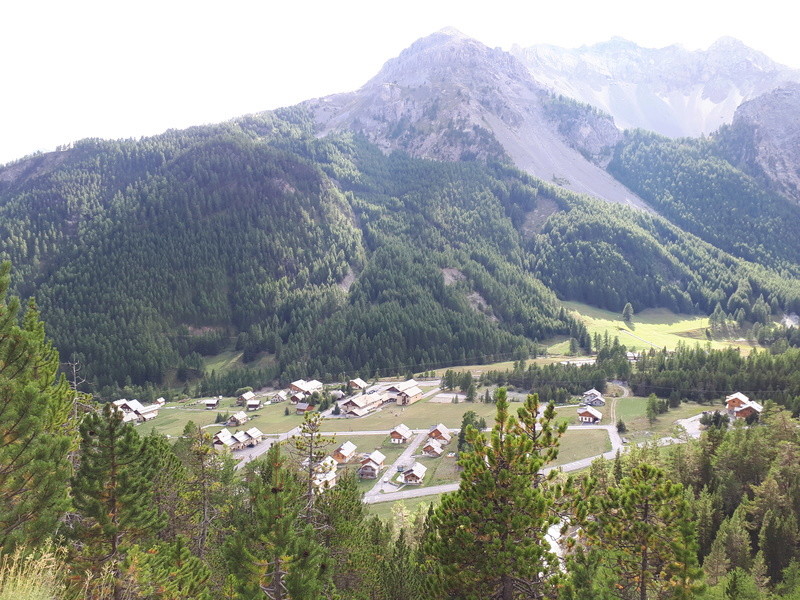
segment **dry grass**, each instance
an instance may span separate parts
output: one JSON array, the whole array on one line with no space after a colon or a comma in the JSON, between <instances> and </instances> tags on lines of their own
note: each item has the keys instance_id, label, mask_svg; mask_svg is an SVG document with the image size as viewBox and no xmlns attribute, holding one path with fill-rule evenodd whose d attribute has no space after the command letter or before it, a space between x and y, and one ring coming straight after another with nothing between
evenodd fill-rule
<instances>
[{"instance_id":1,"label":"dry grass","mask_svg":"<svg viewBox=\"0 0 800 600\"><path fill-rule=\"evenodd\" d=\"M14 554L0 556L0 600L56 600L65 594L63 558L59 552L48 547L36 554L27 553L23 550L17 550Z\"/></svg>"}]
</instances>

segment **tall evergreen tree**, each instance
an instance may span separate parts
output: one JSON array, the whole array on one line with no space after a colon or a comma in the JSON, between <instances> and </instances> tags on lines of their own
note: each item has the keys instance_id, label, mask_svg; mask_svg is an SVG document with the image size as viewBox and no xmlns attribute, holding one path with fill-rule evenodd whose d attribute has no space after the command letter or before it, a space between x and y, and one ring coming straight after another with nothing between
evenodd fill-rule
<instances>
[{"instance_id":1,"label":"tall evergreen tree","mask_svg":"<svg viewBox=\"0 0 800 600\"><path fill-rule=\"evenodd\" d=\"M331 572L324 549L316 538L316 530L301 515L306 506L304 495L305 487L295 471L287 465L278 444L269 449L264 458L254 462L248 475L247 496L238 516L233 535L229 537L226 547L229 569L238 577L240 600L267 598L271 600L318 600L329 587Z\"/></svg>"},{"instance_id":2,"label":"tall evergreen tree","mask_svg":"<svg viewBox=\"0 0 800 600\"><path fill-rule=\"evenodd\" d=\"M667 598L690 598L703 587L698 584L702 574L697 564L696 534L682 486L669 481L661 470L646 464L640 464L616 486L609 488L606 497L601 497L593 508L594 519L586 530L591 548L603 550L605 564L612 572L616 581L615 595L625 600L653 600Z\"/></svg>"},{"instance_id":3,"label":"tall evergreen tree","mask_svg":"<svg viewBox=\"0 0 800 600\"><path fill-rule=\"evenodd\" d=\"M432 531L426 542L426 553L439 567L435 577L436 584L447 597L469 599L498 598L504 600L539 597L544 593L557 567L557 560L545 538L546 530L558 520L551 510L555 500L546 486L535 486L534 482L545 460L539 453L535 442L510 414L505 388L498 391L496 421L489 439L473 428L468 429L467 440L473 450L462 455L458 462L463 468L459 490L444 497L431 518Z\"/></svg>"},{"instance_id":4,"label":"tall evergreen tree","mask_svg":"<svg viewBox=\"0 0 800 600\"><path fill-rule=\"evenodd\" d=\"M81 518L75 530L78 553L75 564L94 574L109 570L114 577L114 599L119 600L124 593L121 575L121 566L127 551L135 544L156 536L165 522L154 503L151 484L153 473L146 468L147 462L142 452L143 443L130 424L123 423L122 413L116 410L112 404L104 404L101 413L87 414L80 426L81 441L80 466L72 482L73 503Z\"/></svg>"},{"instance_id":5,"label":"tall evergreen tree","mask_svg":"<svg viewBox=\"0 0 800 600\"><path fill-rule=\"evenodd\" d=\"M47 339L36 307L31 300L20 322L18 299L6 296L10 279L10 264L5 262L0 265L0 440L0 549L9 549L17 544L34 545L53 533L58 520L68 508L67 485L71 468L68 457L74 438L69 422L73 395L64 377L58 374L59 355Z\"/></svg>"}]
</instances>

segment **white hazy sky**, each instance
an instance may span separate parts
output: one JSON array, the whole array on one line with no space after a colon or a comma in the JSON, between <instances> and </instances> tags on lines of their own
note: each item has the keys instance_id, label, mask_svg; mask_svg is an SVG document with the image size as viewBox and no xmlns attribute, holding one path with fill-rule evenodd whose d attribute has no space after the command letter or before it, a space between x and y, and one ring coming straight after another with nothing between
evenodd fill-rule
<instances>
[{"instance_id":1,"label":"white hazy sky","mask_svg":"<svg viewBox=\"0 0 800 600\"><path fill-rule=\"evenodd\" d=\"M155 134L171 128L223 121L243 114L290 105L306 99L359 88L388 60L419 38L450 25L494 48L548 43L572 48L622 36L643 46L656 48L678 43L689 49L705 48L726 34L786 65L800 69L800 44L796 34L798 10L784 0L764 0L741 11L732 1L676 0L658 3L635 0L535 0L457 0L363 0L217 0L7 0L0 11L0 163L86 137L120 138Z\"/></svg>"}]
</instances>

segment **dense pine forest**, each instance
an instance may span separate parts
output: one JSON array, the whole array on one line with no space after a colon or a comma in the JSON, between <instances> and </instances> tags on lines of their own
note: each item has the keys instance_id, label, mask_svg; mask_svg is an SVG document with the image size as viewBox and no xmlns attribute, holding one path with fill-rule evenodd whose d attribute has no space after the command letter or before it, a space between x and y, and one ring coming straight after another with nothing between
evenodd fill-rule
<instances>
[{"instance_id":1,"label":"dense pine forest","mask_svg":"<svg viewBox=\"0 0 800 600\"><path fill-rule=\"evenodd\" d=\"M711 314L717 308L751 322L768 323L770 315L800 309L800 287L794 277L797 261L792 242L793 207L759 197L727 163L655 138L630 136L611 168L684 230L657 216L589 200L526 175L503 163L425 161L397 153L387 154L352 133L314 137L308 114L298 107L139 140L83 140L64 150L21 160L0 170L0 255L14 263L13 289L23 296L34 296L63 358L82 365L86 389L109 399L130 384L152 388L203 377L203 357L236 348L252 368L229 374L208 373L195 389L201 393L231 393L239 387L307 376L330 380L351 376L410 372L445 366L528 356L539 340L567 335L588 351L592 343L582 324L563 311L557 298L582 301L618 312L629 301L639 310L658 306L681 312ZM680 210L665 199L687 191L668 180L669 160L698 165ZM721 222L695 226L710 196L725 198L734 209L712 213ZM736 206L758 201L766 216L754 229L736 216ZM647 175L656 148L665 170Z\"/></svg>"},{"instance_id":2,"label":"dense pine forest","mask_svg":"<svg viewBox=\"0 0 800 600\"><path fill-rule=\"evenodd\" d=\"M740 357L736 352L680 348L672 355L652 351L631 368L618 341L600 341L597 365L528 365L519 360L512 371L487 373L483 380L539 389L557 377L567 386L622 376L679 402L689 394L733 384L758 392L765 405L758 423L711 421L701 437L667 448L643 445L609 460L597 459L587 471L568 477L555 470L544 476L541 469L556 460L566 424L558 424L554 404L541 407L534 393L513 410L504 387L496 388L490 400L496 409L493 425L485 432L468 425L459 452L461 487L435 505L387 522L368 514L354 476L342 476L332 489L315 489L315 467L331 448L320 413L306 415L300 432L237 472L231 456L212 449L209 434L190 423L173 444L155 434L142 437L109 403L99 404L68 386L35 306L6 295L10 280L8 263L0 273L0 425L3 435L0 481L0 590L17 598L185 600L219 597L234 599L525 599L794 599L800 594L800 429L795 350Z\"/></svg>"}]
</instances>

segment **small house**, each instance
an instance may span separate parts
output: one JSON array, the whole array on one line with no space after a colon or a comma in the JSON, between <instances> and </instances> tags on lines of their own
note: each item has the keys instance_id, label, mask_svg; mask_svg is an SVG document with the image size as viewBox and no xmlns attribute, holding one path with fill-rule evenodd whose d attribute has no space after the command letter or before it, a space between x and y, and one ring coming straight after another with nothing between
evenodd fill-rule
<instances>
[{"instance_id":1,"label":"small house","mask_svg":"<svg viewBox=\"0 0 800 600\"><path fill-rule=\"evenodd\" d=\"M369 393L351 397L340 404L340 408L347 416L356 417L361 417L377 409L386 402L386 395L378 393Z\"/></svg>"},{"instance_id":2,"label":"small house","mask_svg":"<svg viewBox=\"0 0 800 600\"><path fill-rule=\"evenodd\" d=\"M428 468L423 464L416 461L410 468L404 471L402 476L404 483L408 484L417 485L421 484Z\"/></svg>"},{"instance_id":3,"label":"small house","mask_svg":"<svg viewBox=\"0 0 800 600\"><path fill-rule=\"evenodd\" d=\"M278 392L274 395L273 396L271 400L274 403L278 403L287 401L288 397L288 396L287 392L282 390Z\"/></svg>"},{"instance_id":4,"label":"small house","mask_svg":"<svg viewBox=\"0 0 800 600\"><path fill-rule=\"evenodd\" d=\"M220 402L218 397L213 397L215 398L209 398L204 401L204 403L206 410L212 410L218 408Z\"/></svg>"},{"instance_id":5,"label":"small house","mask_svg":"<svg viewBox=\"0 0 800 600\"><path fill-rule=\"evenodd\" d=\"M357 392L365 390L367 387L367 383L360 378L356 378L348 381L348 388L352 394Z\"/></svg>"},{"instance_id":6,"label":"small house","mask_svg":"<svg viewBox=\"0 0 800 600\"><path fill-rule=\"evenodd\" d=\"M433 439L437 440L441 445L447 445L451 441L452 437L450 432L447 427L440 423L434 427L430 430L428 436Z\"/></svg>"},{"instance_id":7,"label":"small house","mask_svg":"<svg viewBox=\"0 0 800 600\"><path fill-rule=\"evenodd\" d=\"M301 392L307 395L310 395L323 389L323 384L317 380L306 381L302 379L290 383L290 390L294 392Z\"/></svg>"},{"instance_id":8,"label":"small house","mask_svg":"<svg viewBox=\"0 0 800 600\"><path fill-rule=\"evenodd\" d=\"M224 428L214 435L212 442L213 447L219 451L226 450L231 450L233 446L236 442L233 437L230 431Z\"/></svg>"},{"instance_id":9,"label":"small house","mask_svg":"<svg viewBox=\"0 0 800 600\"><path fill-rule=\"evenodd\" d=\"M443 453L443 449L441 445L437 440L429 438L423 447L422 450L425 455L431 457L440 457Z\"/></svg>"},{"instance_id":10,"label":"small house","mask_svg":"<svg viewBox=\"0 0 800 600\"><path fill-rule=\"evenodd\" d=\"M583 393L581 400L581 404L592 406L604 406L606 403L602 393L594 388Z\"/></svg>"},{"instance_id":11,"label":"small house","mask_svg":"<svg viewBox=\"0 0 800 600\"><path fill-rule=\"evenodd\" d=\"M343 444L332 453L332 458L338 463L345 463L349 461L354 457L357 447L352 441L347 441Z\"/></svg>"},{"instance_id":12,"label":"small house","mask_svg":"<svg viewBox=\"0 0 800 600\"><path fill-rule=\"evenodd\" d=\"M373 479L377 478L379 473L384 467L385 457L380 451L376 450L361 461L361 466L358 471L359 477L367 479Z\"/></svg>"},{"instance_id":13,"label":"small house","mask_svg":"<svg viewBox=\"0 0 800 600\"><path fill-rule=\"evenodd\" d=\"M227 419L226 425L236 427L240 426L247 422L249 418L247 414L243 410L235 413Z\"/></svg>"},{"instance_id":14,"label":"small house","mask_svg":"<svg viewBox=\"0 0 800 600\"><path fill-rule=\"evenodd\" d=\"M312 404L304 402L298 402L296 405L296 414L302 415L308 412L311 412L315 410L315 406Z\"/></svg>"},{"instance_id":15,"label":"small house","mask_svg":"<svg viewBox=\"0 0 800 600\"><path fill-rule=\"evenodd\" d=\"M759 414L763 411L763 406L759 403L755 401L751 401L747 396L739 392L726 397L725 402L728 414L732 417L742 419L747 419Z\"/></svg>"},{"instance_id":16,"label":"small house","mask_svg":"<svg viewBox=\"0 0 800 600\"><path fill-rule=\"evenodd\" d=\"M337 473L337 461L329 455L314 468L314 475L312 480L312 484L316 493L320 493L335 486Z\"/></svg>"},{"instance_id":17,"label":"small house","mask_svg":"<svg viewBox=\"0 0 800 600\"><path fill-rule=\"evenodd\" d=\"M585 406L577 409L578 419L581 423L595 424L600 422L602 418L602 414L592 406Z\"/></svg>"},{"instance_id":18,"label":"small house","mask_svg":"<svg viewBox=\"0 0 800 600\"><path fill-rule=\"evenodd\" d=\"M403 444L408 442L413 435L413 433L405 424L400 424L390 431L389 434L391 439L391 443L396 444Z\"/></svg>"},{"instance_id":19,"label":"small house","mask_svg":"<svg viewBox=\"0 0 800 600\"><path fill-rule=\"evenodd\" d=\"M261 403L260 399L254 397L246 401L246 409L249 411L257 410L257 409L261 408Z\"/></svg>"},{"instance_id":20,"label":"small house","mask_svg":"<svg viewBox=\"0 0 800 600\"><path fill-rule=\"evenodd\" d=\"M247 402L255 397L255 393L251 391L247 391L240 395L237 399L237 405L242 406L246 406Z\"/></svg>"},{"instance_id":21,"label":"small house","mask_svg":"<svg viewBox=\"0 0 800 600\"><path fill-rule=\"evenodd\" d=\"M245 431L250 438L247 444L249 446L254 446L262 442L265 438L265 434L255 427L253 427Z\"/></svg>"},{"instance_id":22,"label":"small house","mask_svg":"<svg viewBox=\"0 0 800 600\"><path fill-rule=\"evenodd\" d=\"M305 401L308 395L303 392L293 392L289 397L290 402L293 404L297 404Z\"/></svg>"},{"instance_id":23,"label":"small house","mask_svg":"<svg viewBox=\"0 0 800 600\"><path fill-rule=\"evenodd\" d=\"M146 406L142 405L140 401L136 400L131 400L121 399L113 402L114 407L123 414L123 423L140 423L154 419L158 415L158 411L165 404L162 397L156 403Z\"/></svg>"},{"instance_id":24,"label":"small house","mask_svg":"<svg viewBox=\"0 0 800 600\"><path fill-rule=\"evenodd\" d=\"M401 391L396 394L396 400L399 405L409 405L415 403L423 397L423 391L417 386L412 386L402 391Z\"/></svg>"}]
</instances>

